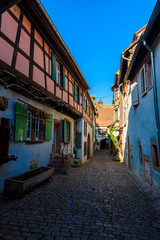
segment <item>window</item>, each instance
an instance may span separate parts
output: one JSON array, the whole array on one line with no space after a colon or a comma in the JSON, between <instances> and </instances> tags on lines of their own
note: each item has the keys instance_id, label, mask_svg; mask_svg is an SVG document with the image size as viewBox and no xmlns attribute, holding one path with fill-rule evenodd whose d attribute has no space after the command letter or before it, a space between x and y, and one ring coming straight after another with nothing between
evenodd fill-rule
<instances>
[{"instance_id":1,"label":"window","mask_svg":"<svg viewBox=\"0 0 160 240\"><path fill-rule=\"evenodd\" d=\"M78 87L75 81L74 83L74 99L79 105L80 103L80 92L79 85Z\"/></svg>"},{"instance_id":2,"label":"window","mask_svg":"<svg viewBox=\"0 0 160 240\"><path fill-rule=\"evenodd\" d=\"M87 134L87 123L84 119L84 136L88 135Z\"/></svg>"},{"instance_id":3,"label":"window","mask_svg":"<svg viewBox=\"0 0 160 240\"><path fill-rule=\"evenodd\" d=\"M44 127L42 119L40 122L40 114L37 113L41 111L30 106L28 106L27 111L27 140L43 140L44 138Z\"/></svg>"},{"instance_id":4,"label":"window","mask_svg":"<svg viewBox=\"0 0 160 240\"><path fill-rule=\"evenodd\" d=\"M16 103L15 120L15 142L30 141L34 141L45 140L47 141L52 140L52 116L51 114L47 114L38 109L26 104L23 104L18 102Z\"/></svg>"},{"instance_id":5,"label":"window","mask_svg":"<svg viewBox=\"0 0 160 240\"><path fill-rule=\"evenodd\" d=\"M115 109L115 121L118 121L119 119L118 113L118 109L119 108Z\"/></svg>"},{"instance_id":6,"label":"window","mask_svg":"<svg viewBox=\"0 0 160 240\"><path fill-rule=\"evenodd\" d=\"M141 90L142 98L147 92L147 76L146 69L146 65L144 65L141 70L140 72L141 82Z\"/></svg>"},{"instance_id":7,"label":"window","mask_svg":"<svg viewBox=\"0 0 160 240\"><path fill-rule=\"evenodd\" d=\"M84 142L84 156L86 156L87 152L87 142Z\"/></svg>"},{"instance_id":8,"label":"window","mask_svg":"<svg viewBox=\"0 0 160 240\"><path fill-rule=\"evenodd\" d=\"M87 111L87 100L85 95L84 97L84 109L86 113Z\"/></svg>"},{"instance_id":9,"label":"window","mask_svg":"<svg viewBox=\"0 0 160 240\"><path fill-rule=\"evenodd\" d=\"M60 64L57 60L56 56L52 51L52 56L51 71L51 77L57 84L61 86L65 89L65 70L64 66Z\"/></svg>"},{"instance_id":10,"label":"window","mask_svg":"<svg viewBox=\"0 0 160 240\"><path fill-rule=\"evenodd\" d=\"M143 164L143 160L142 153L142 149L141 142L138 142L138 146L139 154L139 161L142 166Z\"/></svg>"},{"instance_id":11,"label":"window","mask_svg":"<svg viewBox=\"0 0 160 240\"><path fill-rule=\"evenodd\" d=\"M72 141L72 123L65 119L63 120L61 120L61 142L67 143L68 141L68 143Z\"/></svg>"},{"instance_id":12,"label":"window","mask_svg":"<svg viewBox=\"0 0 160 240\"><path fill-rule=\"evenodd\" d=\"M154 169L160 171L160 167L159 156L158 151L157 144L156 140L152 140L151 143L151 152L152 164Z\"/></svg>"},{"instance_id":13,"label":"window","mask_svg":"<svg viewBox=\"0 0 160 240\"><path fill-rule=\"evenodd\" d=\"M60 69L60 65L57 61L56 63L56 81L60 86L61 84L61 74L59 73L61 73Z\"/></svg>"}]
</instances>

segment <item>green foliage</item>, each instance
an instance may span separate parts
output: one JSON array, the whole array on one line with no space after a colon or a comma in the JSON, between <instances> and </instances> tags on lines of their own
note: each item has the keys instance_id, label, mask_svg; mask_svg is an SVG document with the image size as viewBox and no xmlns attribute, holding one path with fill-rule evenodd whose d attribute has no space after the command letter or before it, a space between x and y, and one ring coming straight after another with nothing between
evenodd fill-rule
<instances>
[{"instance_id":1,"label":"green foliage","mask_svg":"<svg viewBox=\"0 0 160 240\"><path fill-rule=\"evenodd\" d=\"M111 146L112 154L115 155L119 152L119 137L115 137L113 134L114 131L116 131L114 124L113 126L110 126L109 129L109 134L111 142Z\"/></svg>"}]
</instances>

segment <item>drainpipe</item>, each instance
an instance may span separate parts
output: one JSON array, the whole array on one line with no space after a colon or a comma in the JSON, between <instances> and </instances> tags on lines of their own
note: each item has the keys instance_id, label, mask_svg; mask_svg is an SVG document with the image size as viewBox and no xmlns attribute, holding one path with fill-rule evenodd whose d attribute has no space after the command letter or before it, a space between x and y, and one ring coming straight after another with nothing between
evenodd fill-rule
<instances>
[{"instance_id":1,"label":"drainpipe","mask_svg":"<svg viewBox=\"0 0 160 240\"><path fill-rule=\"evenodd\" d=\"M155 114L156 120L157 134L158 140L158 144L159 154L160 152L160 129L159 112L158 104L157 87L157 83L156 79L155 66L154 56L153 49L148 45L144 39L142 39L144 47L149 50L151 57L151 63L152 71L153 87L154 102Z\"/></svg>"}]
</instances>

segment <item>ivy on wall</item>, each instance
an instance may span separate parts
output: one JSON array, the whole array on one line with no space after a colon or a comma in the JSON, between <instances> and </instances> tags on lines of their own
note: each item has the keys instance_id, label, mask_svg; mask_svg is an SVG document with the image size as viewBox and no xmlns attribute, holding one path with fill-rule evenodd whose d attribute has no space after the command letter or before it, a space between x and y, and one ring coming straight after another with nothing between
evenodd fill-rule
<instances>
[{"instance_id":1,"label":"ivy on wall","mask_svg":"<svg viewBox=\"0 0 160 240\"><path fill-rule=\"evenodd\" d=\"M119 151L119 136L117 137L116 138L113 134L114 131L116 131L114 124L113 126L110 126L109 129L109 133L111 144L111 151L113 155L116 155Z\"/></svg>"}]
</instances>

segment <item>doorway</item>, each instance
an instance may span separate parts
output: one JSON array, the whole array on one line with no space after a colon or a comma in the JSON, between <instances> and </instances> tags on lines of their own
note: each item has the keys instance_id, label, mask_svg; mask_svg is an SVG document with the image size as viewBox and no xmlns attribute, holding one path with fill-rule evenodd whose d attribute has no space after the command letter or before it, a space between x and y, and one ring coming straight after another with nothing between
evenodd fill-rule
<instances>
[{"instance_id":1,"label":"doorway","mask_svg":"<svg viewBox=\"0 0 160 240\"><path fill-rule=\"evenodd\" d=\"M59 153L60 155L60 149L61 139L60 135L61 131L61 122L60 120L56 120L55 118L54 123L54 132L53 136L54 134L53 147L53 152L55 153Z\"/></svg>"},{"instance_id":2,"label":"doorway","mask_svg":"<svg viewBox=\"0 0 160 240\"><path fill-rule=\"evenodd\" d=\"M109 139L103 139L102 141L101 139L100 145L101 149L109 149Z\"/></svg>"}]
</instances>

